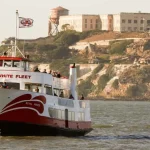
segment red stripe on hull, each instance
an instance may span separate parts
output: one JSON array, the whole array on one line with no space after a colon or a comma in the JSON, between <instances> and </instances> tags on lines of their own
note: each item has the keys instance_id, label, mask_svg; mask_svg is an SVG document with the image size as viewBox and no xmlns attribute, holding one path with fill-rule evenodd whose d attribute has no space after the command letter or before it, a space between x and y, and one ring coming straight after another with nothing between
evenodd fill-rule
<instances>
[{"instance_id":1,"label":"red stripe on hull","mask_svg":"<svg viewBox=\"0 0 150 150\"><path fill-rule=\"evenodd\" d=\"M22 100L30 100L32 98L31 94L26 94L22 95L16 98L6 105L3 109L3 110L8 106L13 104Z\"/></svg>"},{"instance_id":2,"label":"red stripe on hull","mask_svg":"<svg viewBox=\"0 0 150 150\"><path fill-rule=\"evenodd\" d=\"M61 120L53 118L49 118L44 116L39 116L34 110L28 109L17 109L19 110L14 110L1 114L0 115L0 121L4 121L17 122L21 122L35 124L40 125L53 126L63 128L65 128L65 120ZM91 128L91 122L82 122L68 121L68 128L75 129L87 129Z\"/></svg>"},{"instance_id":3,"label":"red stripe on hull","mask_svg":"<svg viewBox=\"0 0 150 150\"><path fill-rule=\"evenodd\" d=\"M13 109L22 107L26 107L36 109L39 113L43 113L44 109L44 105L40 102L42 101L34 101L30 100L30 101L21 102L13 105L4 109L2 112L6 112L5 111Z\"/></svg>"},{"instance_id":4,"label":"red stripe on hull","mask_svg":"<svg viewBox=\"0 0 150 150\"><path fill-rule=\"evenodd\" d=\"M45 104L46 102L46 98L44 96L40 95L35 97L34 96L33 100L36 99L37 99L41 101Z\"/></svg>"}]
</instances>

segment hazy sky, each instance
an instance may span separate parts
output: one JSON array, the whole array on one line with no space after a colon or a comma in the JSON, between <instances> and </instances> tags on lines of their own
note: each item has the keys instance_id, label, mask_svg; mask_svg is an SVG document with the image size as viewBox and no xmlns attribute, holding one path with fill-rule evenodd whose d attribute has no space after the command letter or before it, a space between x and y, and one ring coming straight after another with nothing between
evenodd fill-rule
<instances>
[{"instance_id":1,"label":"hazy sky","mask_svg":"<svg viewBox=\"0 0 150 150\"><path fill-rule=\"evenodd\" d=\"M150 13L150 0L52 0L0 0L0 19L1 17L0 26L0 41L4 40L6 38L14 36L15 36L16 29L15 31L16 14L15 13L17 9L19 12L19 16L22 17L26 17L31 18L35 21L33 27L29 28L23 28L19 29L19 38L33 39L36 38L40 37L44 37L48 35L48 20L50 15L50 11L51 9L56 7L61 6L69 10L69 14L105 14L110 13L131 12L138 12L138 11Z\"/></svg>"}]
</instances>

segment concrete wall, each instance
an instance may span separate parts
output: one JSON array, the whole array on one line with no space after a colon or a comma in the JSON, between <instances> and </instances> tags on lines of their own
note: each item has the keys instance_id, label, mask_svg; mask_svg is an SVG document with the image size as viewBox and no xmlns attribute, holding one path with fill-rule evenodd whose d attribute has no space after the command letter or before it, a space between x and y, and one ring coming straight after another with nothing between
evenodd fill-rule
<instances>
[{"instance_id":1,"label":"concrete wall","mask_svg":"<svg viewBox=\"0 0 150 150\"><path fill-rule=\"evenodd\" d=\"M150 13L127 13L121 12L123 13L115 14L107 14L101 15L103 14L97 15L76 15L60 16L59 21L59 28L60 32L61 30L62 25L67 24L71 25L70 26L70 29L75 30L80 32L98 29L102 30L106 30L108 31L110 30L119 32L128 31L149 31L150 29Z\"/></svg>"},{"instance_id":2,"label":"concrete wall","mask_svg":"<svg viewBox=\"0 0 150 150\"><path fill-rule=\"evenodd\" d=\"M98 29L100 28L100 20L99 15L83 15L82 24L82 28L83 30L81 31L86 31Z\"/></svg>"},{"instance_id":3,"label":"concrete wall","mask_svg":"<svg viewBox=\"0 0 150 150\"><path fill-rule=\"evenodd\" d=\"M72 30L76 30L77 31L82 32L83 28L82 30L82 15L71 15L67 16L60 16L59 21L59 26L58 27L60 32L62 30L62 26L66 24L69 24L68 28Z\"/></svg>"},{"instance_id":4,"label":"concrete wall","mask_svg":"<svg viewBox=\"0 0 150 150\"><path fill-rule=\"evenodd\" d=\"M120 23L120 14L117 14L113 15L113 31L121 32L119 31L121 31L120 28L121 30Z\"/></svg>"},{"instance_id":5,"label":"concrete wall","mask_svg":"<svg viewBox=\"0 0 150 150\"><path fill-rule=\"evenodd\" d=\"M108 28L108 15L107 15L103 14L105 15L98 15L100 16L101 24L101 30L106 30L107 32Z\"/></svg>"},{"instance_id":6,"label":"concrete wall","mask_svg":"<svg viewBox=\"0 0 150 150\"><path fill-rule=\"evenodd\" d=\"M62 30L62 26L66 24L70 24L66 27L68 27L68 29L75 30L79 32L87 31L92 30L98 29L100 24L100 22L99 15L71 15L67 16L60 16L59 21L59 25L58 27L60 32Z\"/></svg>"},{"instance_id":7,"label":"concrete wall","mask_svg":"<svg viewBox=\"0 0 150 150\"><path fill-rule=\"evenodd\" d=\"M150 30L150 13L122 13L120 14L121 20L120 19L121 23L120 21L121 28L121 31L145 31Z\"/></svg>"},{"instance_id":8,"label":"concrete wall","mask_svg":"<svg viewBox=\"0 0 150 150\"><path fill-rule=\"evenodd\" d=\"M135 43L136 42L137 42L142 38L124 38L122 39L116 39L106 40L102 40L90 42L78 42L74 45L68 47L71 49L84 50L85 48L89 46L89 44L93 44L94 45L95 44L105 46L109 46L109 42L111 41L118 40L128 40L133 39Z\"/></svg>"}]
</instances>

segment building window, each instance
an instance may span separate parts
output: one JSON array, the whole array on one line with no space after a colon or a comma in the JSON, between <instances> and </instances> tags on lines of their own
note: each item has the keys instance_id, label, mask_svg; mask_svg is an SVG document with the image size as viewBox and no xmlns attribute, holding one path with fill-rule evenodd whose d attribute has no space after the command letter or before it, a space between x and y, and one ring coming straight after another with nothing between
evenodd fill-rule
<instances>
[{"instance_id":1,"label":"building window","mask_svg":"<svg viewBox=\"0 0 150 150\"><path fill-rule=\"evenodd\" d=\"M91 23L90 28L93 29L93 25Z\"/></svg>"},{"instance_id":2,"label":"building window","mask_svg":"<svg viewBox=\"0 0 150 150\"><path fill-rule=\"evenodd\" d=\"M134 27L134 31L137 31L137 27Z\"/></svg>"},{"instance_id":3,"label":"building window","mask_svg":"<svg viewBox=\"0 0 150 150\"><path fill-rule=\"evenodd\" d=\"M91 22L92 24L92 20L91 18Z\"/></svg>"},{"instance_id":4,"label":"building window","mask_svg":"<svg viewBox=\"0 0 150 150\"><path fill-rule=\"evenodd\" d=\"M87 19L85 19L85 23L87 23Z\"/></svg>"},{"instance_id":5,"label":"building window","mask_svg":"<svg viewBox=\"0 0 150 150\"><path fill-rule=\"evenodd\" d=\"M87 24L85 24L85 28L87 28Z\"/></svg>"},{"instance_id":6,"label":"building window","mask_svg":"<svg viewBox=\"0 0 150 150\"><path fill-rule=\"evenodd\" d=\"M147 20L147 24L150 25L150 20Z\"/></svg>"},{"instance_id":7,"label":"building window","mask_svg":"<svg viewBox=\"0 0 150 150\"><path fill-rule=\"evenodd\" d=\"M139 27L141 28L139 29L143 31L143 27Z\"/></svg>"},{"instance_id":8,"label":"building window","mask_svg":"<svg viewBox=\"0 0 150 150\"><path fill-rule=\"evenodd\" d=\"M125 19L124 20L123 18L122 23L125 23Z\"/></svg>"},{"instance_id":9,"label":"building window","mask_svg":"<svg viewBox=\"0 0 150 150\"><path fill-rule=\"evenodd\" d=\"M97 25L96 23L95 28L98 29L98 24Z\"/></svg>"},{"instance_id":10,"label":"building window","mask_svg":"<svg viewBox=\"0 0 150 150\"><path fill-rule=\"evenodd\" d=\"M96 19L96 25L98 23L98 19Z\"/></svg>"},{"instance_id":11,"label":"building window","mask_svg":"<svg viewBox=\"0 0 150 150\"><path fill-rule=\"evenodd\" d=\"M144 20L141 20L140 23L143 24L144 22Z\"/></svg>"},{"instance_id":12,"label":"building window","mask_svg":"<svg viewBox=\"0 0 150 150\"><path fill-rule=\"evenodd\" d=\"M128 27L128 31L131 31L133 29L130 27Z\"/></svg>"},{"instance_id":13,"label":"building window","mask_svg":"<svg viewBox=\"0 0 150 150\"><path fill-rule=\"evenodd\" d=\"M137 20L134 20L134 23L137 23Z\"/></svg>"},{"instance_id":14,"label":"building window","mask_svg":"<svg viewBox=\"0 0 150 150\"><path fill-rule=\"evenodd\" d=\"M122 31L125 31L127 29L124 27L122 27Z\"/></svg>"},{"instance_id":15,"label":"building window","mask_svg":"<svg viewBox=\"0 0 150 150\"><path fill-rule=\"evenodd\" d=\"M129 20L128 19L128 23L131 23L133 21Z\"/></svg>"},{"instance_id":16,"label":"building window","mask_svg":"<svg viewBox=\"0 0 150 150\"><path fill-rule=\"evenodd\" d=\"M147 31L150 31L150 28L147 28Z\"/></svg>"}]
</instances>

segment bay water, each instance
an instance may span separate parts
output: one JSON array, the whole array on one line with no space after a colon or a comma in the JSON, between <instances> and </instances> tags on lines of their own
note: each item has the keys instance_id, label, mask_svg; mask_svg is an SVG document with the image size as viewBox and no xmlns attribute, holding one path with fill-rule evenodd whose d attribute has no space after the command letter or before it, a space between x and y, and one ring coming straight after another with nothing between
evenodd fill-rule
<instances>
[{"instance_id":1,"label":"bay water","mask_svg":"<svg viewBox=\"0 0 150 150\"><path fill-rule=\"evenodd\" d=\"M150 150L150 102L146 101L100 101L90 101L91 108L91 112L92 122L93 131L83 137L75 137L71 138L58 136L59 137L48 136L44 137L36 136L31 136L15 137L17 136L4 137L0 136L0 150Z\"/></svg>"}]
</instances>

